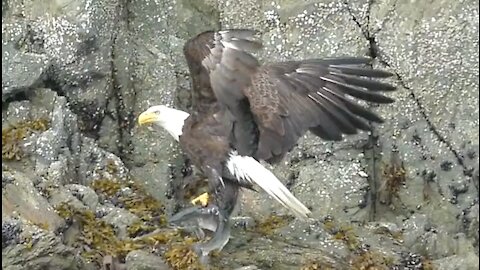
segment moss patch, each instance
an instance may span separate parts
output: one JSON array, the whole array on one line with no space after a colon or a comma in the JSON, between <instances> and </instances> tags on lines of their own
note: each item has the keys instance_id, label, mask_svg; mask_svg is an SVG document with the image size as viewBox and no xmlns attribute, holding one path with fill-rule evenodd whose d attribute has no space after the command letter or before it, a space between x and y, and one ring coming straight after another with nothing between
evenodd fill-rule
<instances>
[{"instance_id":1,"label":"moss patch","mask_svg":"<svg viewBox=\"0 0 480 270\"><path fill-rule=\"evenodd\" d=\"M317 261L311 261L300 267L300 270L332 270L335 269L322 263Z\"/></svg>"},{"instance_id":2,"label":"moss patch","mask_svg":"<svg viewBox=\"0 0 480 270\"><path fill-rule=\"evenodd\" d=\"M328 232L332 234L334 239L342 241L348 248L349 250L353 251L357 250L360 246L360 241L358 237L354 231L353 227L349 225L340 225L336 223L333 219L329 219L325 221L324 222L324 227Z\"/></svg>"},{"instance_id":3,"label":"moss patch","mask_svg":"<svg viewBox=\"0 0 480 270\"><path fill-rule=\"evenodd\" d=\"M286 225L294 219L292 216L286 215L271 215L264 220L257 222L257 223L253 230L265 236L271 235L278 229L285 226Z\"/></svg>"},{"instance_id":4,"label":"moss patch","mask_svg":"<svg viewBox=\"0 0 480 270\"><path fill-rule=\"evenodd\" d=\"M382 164L382 178L383 182L380 191L385 192L386 195L383 200L389 206L392 202L392 198L399 198L399 193L400 189L406 182L406 170L403 161L400 160L397 152L391 152L391 159L389 164Z\"/></svg>"},{"instance_id":5,"label":"moss patch","mask_svg":"<svg viewBox=\"0 0 480 270\"><path fill-rule=\"evenodd\" d=\"M76 222L80 225L80 232L75 240L76 247L80 249L84 258L100 265L105 256L111 256L117 258L120 262L124 262L126 256L130 251L142 249L157 252L174 270L193 269L205 269L199 262L196 254L191 248L196 239L190 237L179 230L166 227L166 219L163 204L153 198L139 185L132 181L121 181L105 179L93 181L91 186L98 194L102 194L107 200L116 201L117 206L121 206L138 216L140 220L127 227L128 238L119 240L113 226L96 217L94 211L76 209L65 203L58 206L56 210L61 217ZM126 193L124 189L130 189Z\"/></svg>"},{"instance_id":6,"label":"moss patch","mask_svg":"<svg viewBox=\"0 0 480 270\"><path fill-rule=\"evenodd\" d=\"M206 268L198 262L198 257L192 249L192 245L197 241L194 238L186 237L182 243L174 243L170 244L168 248L164 254L164 258L167 263L174 269L202 270Z\"/></svg>"},{"instance_id":7,"label":"moss patch","mask_svg":"<svg viewBox=\"0 0 480 270\"><path fill-rule=\"evenodd\" d=\"M140 235L146 234L150 232L153 232L157 227L146 223L145 221L137 221L127 227L127 232L129 237L136 237Z\"/></svg>"},{"instance_id":8,"label":"moss patch","mask_svg":"<svg viewBox=\"0 0 480 270\"><path fill-rule=\"evenodd\" d=\"M122 262L130 251L142 249L146 248L150 250L157 248L165 250L164 257L167 263L175 269L204 269L199 266L197 255L192 251L190 247L194 243L194 239L183 235L180 231L172 229L167 229L139 237L135 238L130 238L121 240L116 235L114 228L109 224L101 220L96 218L94 213L89 210L78 210L65 203L58 206L56 210L61 217L80 223L81 230L76 243L76 247L82 249L82 256L90 261L100 263L104 256L110 255L117 258ZM197 264L199 268L191 268Z\"/></svg>"},{"instance_id":9,"label":"moss patch","mask_svg":"<svg viewBox=\"0 0 480 270\"><path fill-rule=\"evenodd\" d=\"M143 247L140 243L129 240L122 241L118 239L112 226L101 220L97 219L93 211L87 210L78 210L67 204L63 203L56 208L57 213L62 217L68 220L72 220L79 223L81 227L81 231L76 242L77 248L81 248L82 252L82 256L91 261L101 262L103 256L110 255L123 259L127 254L129 252Z\"/></svg>"},{"instance_id":10,"label":"moss patch","mask_svg":"<svg viewBox=\"0 0 480 270\"><path fill-rule=\"evenodd\" d=\"M139 217L143 221L148 223L144 225L140 226L142 224L136 224L136 229L132 229L131 232L135 231L140 232L142 228L144 233L152 232L154 227L162 226L166 224L165 210L163 205L157 200L147 193L143 187L133 181L119 181L107 179L100 179L93 182L91 186L98 194L102 194L109 199L116 198L118 202L115 204L121 204L123 207ZM130 193L120 192L124 189L131 189Z\"/></svg>"},{"instance_id":11,"label":"moss patch","mask_svg":"<svg viewBox=\"0 0 480 270\"><path fill-rule=\"evenodd\" d=\"M49 125L49 121L46 119L36 119L38 120L23 121L6 128L2 128L2 160L20 160L25 156L20 146L20 142L25 138L33 133L38 132L42 132L48 129Z\"/></svg>"},{"instance_id":12,"label":"moss patch","mask_svg":"<svg viewBox=\"0 0 480 270\"><path fill-rule=\"evenodd\" d=\"M354 270L387 270L391 268L394 264L393 259L382 254L378 252L372 251L361 251L350 259L351 269Z\"/></svg>"}]
</instances>

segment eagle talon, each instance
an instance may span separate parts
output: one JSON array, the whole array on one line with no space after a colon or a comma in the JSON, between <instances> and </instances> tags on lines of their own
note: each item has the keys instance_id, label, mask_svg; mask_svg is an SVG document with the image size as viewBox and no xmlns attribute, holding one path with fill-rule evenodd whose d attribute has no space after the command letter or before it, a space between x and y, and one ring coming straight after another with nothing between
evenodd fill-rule
<instances>
[{"instance_id":1,"label":"eagle talon","mask_svg":"<svg viewBox=\"0 0 480 270\"><path fill-rule=\"evenodd\" d=\"M196 204L199 203L204 207L208 205L209 199L209 194L205 192L206 193L204 193L197 197L192 200L191 199L191 203L194 205L198 205Z\"/></svg>"}]
</instances>

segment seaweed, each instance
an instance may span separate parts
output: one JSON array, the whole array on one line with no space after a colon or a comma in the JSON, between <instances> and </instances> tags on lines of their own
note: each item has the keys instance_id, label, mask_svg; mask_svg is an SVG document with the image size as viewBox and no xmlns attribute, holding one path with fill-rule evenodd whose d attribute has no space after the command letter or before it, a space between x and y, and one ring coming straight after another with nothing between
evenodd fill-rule
<instances>
[{"instance_id":1,"label":"seaweed","mask_svg":"<svg viewBox=\"0 0 480 270\"><path fill-rule=\"evenodd\" d=\"M265 236L272 235L277 229L282 227L286 225L294 219L292 216L288 215L272 215L266 218L266 219L256 223L256 226L252 229L255 231Z\"/></svg>"},{"instance_id":2,"label":"seaweed","mask_svg":"<svg viewBox=\"0 0 480 270\"><path fill-rule=\"evenodd\" d=\"M102 194L111 199L114 197L117 199L117 205L120 204L126 209L139 217L143 221L154 223L149 225L161 226L166 224L165 210L163 205L157 200L147 193L144 188L139 185L134 181L121 181L106 179L99 179L92 182L91 186L97 193ZM121 191L126 188L130 189L133 191L129 193L122 193Z\"/></svg>"},{"instance_id":3,"label":"seaweed","mask_svg":"<svg viewBox=\"0 0 480 270\"><path fill-rule=\"evenodd\" d=\"M164 258L167 263L174 269L190 270L202 270L207 269L199 262L197 254L192 250L192 245L197 241L194 238L186 237L183 242L170 244L168 248L164 254Z\"/></svg>"},{"instance_id":4,"label":"seaweed","mask_svg":"<svg viewBox=\"0 0 480 270\"><path fill-rule=\"evenodd\" d=\"M351 258L350 262L352 270L387 270L391 268L394 264L393 258L385 256L385 255L379 252L374 251L370 250L361 250Z\"/></svg>"},{"instance_id":5,"label":"seaweed","mask_svg":"<svg viewBox=\"0 0 480 270\"><path fill-rule=\"evenodd\" d=\"M20 160L26 155L23 151L20 146L21 141L25 138L36 132L43 132L49 128L49 120L41 118L39 119L26 121L22 121L5 128L2 128L2 160Z\"/></svg>"},{"instance_id":6,"label":"seaweed","mask_svg":"<svg viewBox=\"0 0 480 270\"><path fill-rule=\"evenodd\" d=\"M354 251L358 249L360 246L360 241L358 237L354 231L353 227L349 225L340 225L335 222L332 218L328 218L328 219L324 221L324 227L329 233L333 235L333 238L337 240L341 240L348 248L350 251Z\"/></svg>"},{"instance_id":7,"label":"seaweed","mask_svg":"<svg viewBox=\"0 0 480 270\"><path fill-rule=\"evenodd\" d=\"M66 203L59 205L56 209L59 215L68 220L77 221L80 225L81 230L76 243L83 250L82 255L87 260L101 264L104 257L109 256L119 259L119 263L123 263L127 254L131 251L141 249L160 250L164 260L175 270L192 269L204 269L200 263L196 254L191 247L198 240L183 234L181 230L173 229L166 226L165 210L163 204L148 194L143 187L133 181L122 181L106 179L99 179L92 182L91 186L97 193L101 194L107 199L137 215L140 219L127 227L128 239L118 239L113 226L97 218L93 211L75 209ZM126 189L130 189L130 192L122 192Z\"/></svg>"},{"instance_id":8,"label":"seaweed","mask_svg":"<svg viewBox=\"0 0 480 270\"><path fill-rule=\"evenodd\" d=\"M398 155L398 151L392 151L390 160L390 164L383 163L382 168L382 183L379 191L385 192L385 196L382 196L382 202L390 206L393 198L399 198L399 192L401 187L405 185L406 181L406 170L403 161L401 161Z\"/></svg>"},{"instance_id":9,"label":"seaweed","mask_svg":"<svg viewBox=\"0 0 480 270\"><path fill-rule=\"evenodd\" d=\"M335 269L318 261L310 261L303 265L301 266L300 270L332 270Z\"/></svg>"},{"instance_id":10,"label":"seaweed","mask_svg":"<svg viewBox=\"0 0 480 270\"><path fill-rule=\"evenodd\" d=\"M94 262L101 262L104 256L109 255L117 257L122 261L128 253L133 250L139 249L145 246L143 243L129 239L125 240L121 240L117 237L113 227L102 220L96 218L95 213L90 210L82 210L76 209L66 203L63 203L56 207L56 210L59 215L65 219L75 221L79 223L81 227L81 231L76 243L78 245L83 249L82 256L88 260Z\"/></svg>"}]
</instances>

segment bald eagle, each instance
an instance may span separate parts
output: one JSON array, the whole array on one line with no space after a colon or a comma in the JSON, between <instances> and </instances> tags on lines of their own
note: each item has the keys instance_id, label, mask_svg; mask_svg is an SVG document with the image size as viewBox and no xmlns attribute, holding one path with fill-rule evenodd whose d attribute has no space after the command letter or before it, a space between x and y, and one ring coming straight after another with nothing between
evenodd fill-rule
<instances>
[{"instance_id":1,"label":"bald eagle","mask_svg":"<svg viewBox=\"0 0 480 270\"><path fill-rule=\"evenodd\" d=\"M261 160L271 164L279 162L295 145L300 137L309 131L325 140L340 141L344 134L355 134L360 130L367 131L371 129L369 122L383 123L382 118L356 102L354 98L375 103L390 103L394 101L379 92L396 90L394 86L371 79L390 77L392 73L367 67L372 59L359 57L347 57L278 62L261 64L250 52L261 49L263 45L257 40L257 31L245 29L234 29L222 31L209 31L201 33L186 42L184 52L191 76L193 104L191 114L162 105L151 107L139 116L139 125L154 123L164 128L179 142L182 149L200 171L208 178L210 194L221 193L226 180L240 187L251 188L254 183L299 217L307 218L311 213L272 173L257 161Z\"/></svg>"}]
</instances>

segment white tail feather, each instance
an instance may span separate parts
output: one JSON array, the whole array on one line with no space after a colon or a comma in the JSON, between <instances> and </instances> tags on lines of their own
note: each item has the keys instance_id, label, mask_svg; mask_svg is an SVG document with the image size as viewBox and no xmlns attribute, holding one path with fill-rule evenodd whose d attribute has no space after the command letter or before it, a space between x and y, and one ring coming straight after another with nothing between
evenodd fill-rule
<instances>
[{"instance_id":1,"label":"white tail feather","mask_svg":"<svg viewBox=\"0 0 480 270\"><path fill-rule=\"evenodd\" d=\"M239 156L236 152L232 152L228 161L227 162L227 168L233 176L256 184L285 207L295 213L295 215L301 218L308 218L311 213L309 209L300 202L278 179L273 173L253 158L248 156Z\"/></svg>"}]
</instances>

